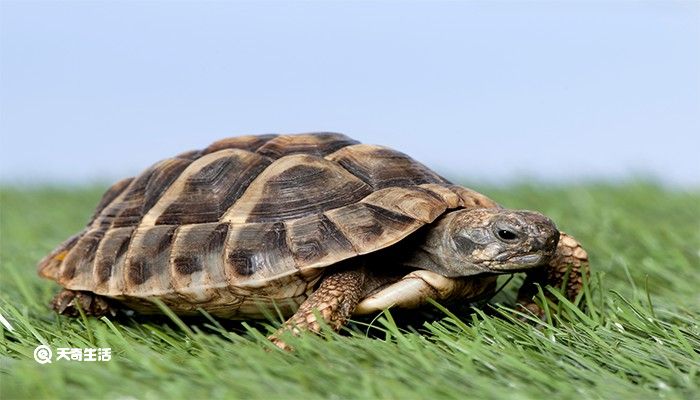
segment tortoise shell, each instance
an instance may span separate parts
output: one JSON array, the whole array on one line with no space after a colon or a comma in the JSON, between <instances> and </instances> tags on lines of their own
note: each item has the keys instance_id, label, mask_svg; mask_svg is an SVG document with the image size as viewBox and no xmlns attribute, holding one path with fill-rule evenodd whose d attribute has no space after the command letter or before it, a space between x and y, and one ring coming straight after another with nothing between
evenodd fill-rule
<instances>
[{"instance_id":1,"label":"tortoise shell","mask_svg":"<svg viewBox=\"0 0 700 400\"><path fill-rule=\"evenodd\" d=\"M159 298L176 312L183 314L193 313L200 307L215 315L226 317L258 316L267 308L276 307L286 314L293 311L313 290L325 267L391 246L448 211L456 208L497 207L495 203L481 194L453 184L405 154L385 147L362 144L336 132L311 134L244 136L220 140L200 151L187 152L156 163L138 176L118 181L106 191L85 229L62 244L38 264L39 275L54 280L67 289L86 291L116 299L141 312L158 310L148 299Z\"/></svg>"}]
</instances>

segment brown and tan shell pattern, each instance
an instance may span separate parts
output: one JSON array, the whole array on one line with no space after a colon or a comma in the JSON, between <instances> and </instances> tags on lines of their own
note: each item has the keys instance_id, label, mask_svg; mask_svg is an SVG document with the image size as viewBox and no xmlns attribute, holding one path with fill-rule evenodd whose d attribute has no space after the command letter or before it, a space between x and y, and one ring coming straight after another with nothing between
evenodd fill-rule
<instances>
[{"instance_id":1,"label":"brown and tan shell pattern","mask_svg":"<svg viewBox=\"0 0 700 400\"><path fill-rule=\"evenodd\" d=\"M236 317L260 315L261 310L275 305L287 315L307 297L325 267L355 256L372 252L392 245L450 209L465 207L496 207L495 203L476 192L454 185L404 154L384 147L361 144L341 134L316 133L312 134L244 136L221 140L200 151L188 152L156 163L138 176L119 181L107 190L86 228L65 242L39 263L39 275L56 281L67 289L89 291L119 300L144 313L155 310L148 298L159 298L180 314L193 313L199 306L217 316Z\"/></svg>"}]
</instances>

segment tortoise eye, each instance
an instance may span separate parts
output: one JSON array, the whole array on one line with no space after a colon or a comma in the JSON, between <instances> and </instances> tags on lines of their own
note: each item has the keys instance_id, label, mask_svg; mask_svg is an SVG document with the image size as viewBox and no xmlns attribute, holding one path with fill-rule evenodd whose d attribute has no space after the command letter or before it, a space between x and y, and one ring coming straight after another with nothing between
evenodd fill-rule
<instances>
[{"instance_id":1,"label":"tortoise eye","mask_svg":"<svg viewBox=\"0 0 700 400\"><path fill-rule=\"evenodd\" d=\"M497 231L497 233L498 237L503 240L508 241L509 241L513 240L517 238L517 234L511 231L503 229L501 229Z\"/></svg>"}]
</instances>

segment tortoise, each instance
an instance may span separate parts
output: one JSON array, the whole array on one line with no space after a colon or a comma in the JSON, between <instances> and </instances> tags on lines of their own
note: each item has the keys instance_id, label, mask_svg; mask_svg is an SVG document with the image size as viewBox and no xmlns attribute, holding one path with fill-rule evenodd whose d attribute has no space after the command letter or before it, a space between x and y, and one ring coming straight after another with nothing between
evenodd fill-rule
<instances>
[{"instance_id":1,"label":"tortoise","mask_svg":"<svg viewBox=\"0 0 700 400\"><path fill-rule=\"evenodd\" d=\"M186 152L156 163L138 176L118 181L106 191L86 227L39 262L38 273L59 283L63 288L50 304L59 314L76 315L79 307L87 314L99 316L123 308L146 314L160 312L153 299L159 299L177 314L192 315L202 309L217 317L238 319L257 318L272 310L290 318L271 339L283 348L282 332L319 331L323 323L338 331L351 316L373 313L390 307L417 308L432 299L447 302L467 302L494 295L498 275L526 271L526 279L518 294L519 305L535 313L542 313L533 300L537 284L562 287L567 298L574 299L580 291L588 263L587 254L574 238L558 230L552 221L538 212L505 209L484 195L451 182L401 152L386 147L363 144L337 132L284 135L255 135L227 138L213 143L203 150Z\"/></svg>"}]
</instances>

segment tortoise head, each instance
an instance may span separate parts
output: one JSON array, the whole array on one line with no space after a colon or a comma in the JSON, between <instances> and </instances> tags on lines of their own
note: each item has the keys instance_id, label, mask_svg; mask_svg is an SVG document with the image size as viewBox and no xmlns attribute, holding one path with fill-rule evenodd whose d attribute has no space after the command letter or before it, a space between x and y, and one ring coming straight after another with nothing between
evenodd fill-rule
<instances>
[{"instance_id":1,"label":"tortoise head","mask_svg":"<svg viewBox=\"0 0 700 400\"><path fill-rule=\"evenodd\" d=\"M553 257L559 240L559 231L551 220L540 213L528 211L486 208L457 210L448 214L438 224L439 228L434 232L438 235L433 242L438 248L433 247L431 252L439 258L443 276L464 276L482 273L511 273L525 270L543 265Z\"/></svg>"}]
</instances>

